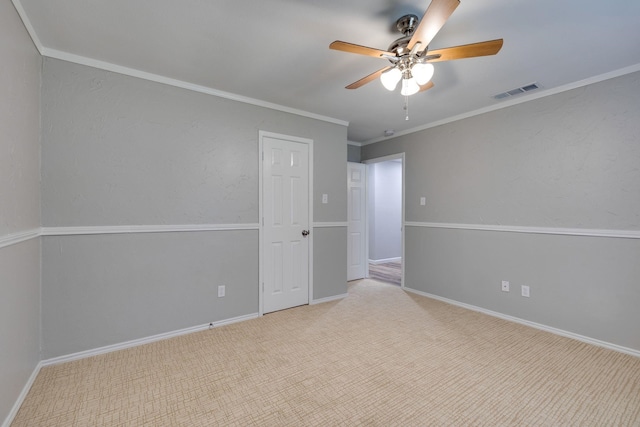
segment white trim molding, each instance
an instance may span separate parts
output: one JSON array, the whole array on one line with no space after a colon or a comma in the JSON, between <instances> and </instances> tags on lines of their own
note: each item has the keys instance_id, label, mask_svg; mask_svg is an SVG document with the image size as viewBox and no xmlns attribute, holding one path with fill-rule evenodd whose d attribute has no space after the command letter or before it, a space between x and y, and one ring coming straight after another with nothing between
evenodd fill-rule
<instances>
[{"instance_id":1,"label":"white trim molding","mask_svg":"<svg viewBox=\"0 0 640 427\"><path fill-rule=\"evenodd\" d=\"M368 260L369 263L374 265L392 262L400 262L402 261L402 257L393 257L395 258L379 259L375 260L371 259Z\"/></svg>"},{"instance_id":2,"label":"white trim molding","mask_svg":"<svg viewBox=\"0 0 640 427\"><path fill-rule=\"evenodd\" d=\"M40 55L42 55L43 49L42 43L36 33L34 28L29 19L24 8L19 0L11 0L14 6L28 33Z\"/></svg>"},{"instance_id":3,"label":"white trim molding","mask_svg":"<svg viewBox=\"0 0 640 427\"><path fill-rule=\"evenodd\" d=\"M0 248L2 248L13 245L32 239L39 237L41 234L41 228L37 228L16 233L9 234L4 236L0 236Z\"/></svg>"},{"instance_id":4,"label":"white trim molding","mask_svg":"<svg viewBox=\"0 0 640 427\"><path fill-rule=\"evenodd\" d=\"M265 101L236 94L156 74L103 61L45 47L41 47L41 54L44 56L70 62L137 78L184 89L213 96L265 108L344 126L348 126L350 122L342 120L313 113Z\"/></svg>"},{"instance_id":5,"label":"white trim molding","mask_svg":"<svg viewBox=\"0 0 640 427\"><path fill-rule=\"evenodd\" d=\"M575 228L534 227L524 226L493 225L475 224L436 223L428 222L417 222L407 221L404 226L413 227L438 228L453 229L506 232L537 234L563 235L576 236L600 237L615 238L640 239L640 230L593 229Z\"/></svg>"},{"instance_id":6,"label":"white trim molding","mask_svg":"<svg viewBox=\"0 0 640 427\"><path fill-rule=\"evenodd\" d=\"M350 122L269 102L211 88L164 76L95 59L58 50L43 46L22 5L20 0L11 0L35 46L41 55L52 58L66 61L99 69L163 84L201 93L248 104L309 118L344 126L348 126Z\"/></svg>"},{"instance_id":7,"label":"white trim molding","mask_svg":"<svg viewBox=\"0 0 640 427\"><path fill-rule=\"evenodd\" d=\"M341 294L333 296L316 299L313 299L310 304L310 305L314 305L329 302L343 299L347 297L348 297L348 293L343 293L345 294Z\"/></svg>"},{"instance_id":8,"label":"white trim molding","mask_svg":"<svg viewBox=\"0 0 640 427\"><path fill-rule=\"evenodd\" d=\"M86 226L64 227L43 227L41 234L44 236L86 235L107 234L151 233L210 231L247 230L259 230L259 223L247 223L245 224L195 224L173 225L135 225L113 226Z\"/></svg>"},{"instance_id":9,"label":"white trim molding","mask_svg":"<svg viewBox=\"0 0 640 427\"><path fill-rule=\"evenodd\" d=\"M174 331L168 332L115 344L62 356L44 360L41 363L42 366L46 366L68 362L120 350L138 346L195 332L203 331L209 329L227 325L247 320L255 319L259 317L258 312L250 314L222 320L192 327Z\"/></svg>"},{"instance_id":10,"label":"white trim molding","mask_svg":"<svg viewBox=\"0 0 640 427\"><path fill-rule=\"evenodd\" d=\"M348 222L346 221L340 221L338 222L314 222L312 225L313 228L322 228L341 227L348 227Z\"/></svg>"},{"instance_id":11,"label":"white trim molding","mask_svg":"<svg viewBox=\"0 0 640 427\"><path fill-rule=\"evenodd\" d=\"M423 125L397 132L392 137L378 137L362 142L361 145L363 146L387 140L414 133L445 124L450 123L472 117L489 112L498 110L515 105L531 101L586 86L592 84L640 71L640 64L629 66L568 84L531 93L525 96L498 102L496 104L457 115Z\"/></svg>"},{"instance_id":12,"label":"white trim molding","mask_svg":"<svg viewBox=\"0 0 640 427\"><path fill-rule=\"evenodd\" d=\"M421 291L405 287L406 291L422 296L467 309L485 314L494 317L520 324L548 332L553 334L570 338L583 342L634 356L640 358L640 350L637 350L592 338L549 326L530 321L520 318L493 311L476 306L460 302Z\"/></svg>"},{"instance_id":13,"label":"white trim molding","mask_svg":"<svg viewBox=\"0 0 640 427\"><path fill-rule=\"evenodd\" d=\"M250 314L222 320L206 324L151 336L102 347L95 349L84 351L40 361L36 366L9 413L2 424L2 427L9 427L13 421L42 367L68 362L120 350L150 343L191 333L219 327L259 317L257 313Z\"/></svg>"},{"instance_id":14,"label":"white trim molding","mask_svg":"<svg viewBox=\"0 0 640 427\"><path fill-rule=\"evenodd\" d=\"M40 371L42 366L42 362L39 362L36 366L34 370L27 381L18 397L11 409L9 413L2 424L2 427L10 427L14 419L23 403L38 375Z\"/></svg>"}]
</instances>

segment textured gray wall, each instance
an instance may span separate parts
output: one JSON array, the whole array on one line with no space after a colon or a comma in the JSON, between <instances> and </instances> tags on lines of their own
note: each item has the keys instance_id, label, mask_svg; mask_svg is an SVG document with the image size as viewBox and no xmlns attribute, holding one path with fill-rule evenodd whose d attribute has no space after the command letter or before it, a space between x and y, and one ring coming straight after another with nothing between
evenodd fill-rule
<instances>
[{"instance_id":1,"label":"textured gray wall","mask_svg":"<svg viewBox=\"0 0 640 427\"><path fill-rule=\"evenodd\" d=\"M314 237L313 298L318 299L330 297L347 293L346 278L347 280L347 227L316 227L313 229ZM345 184L346 182L346 172L345 175Z\"/></svg>"},{"instance_id":2,"label":"textured gray wall","mask_svg":"<svg viewBox=\"0 0 640 427\"><path fill-rule=\"evenodd\" d=\"M640 229L640 146L637 142L640 135L640 72L621 77L429 129L421 132L362 147L363 160L406 151L406 221L415 221L478 224L497 224L571 228ZM419 196L426 196L427 206L419 206Z\"/></svg>"},{"instance_id":3,"label":"textured gray wall","mask_svg":"<svg viewBox=\"0 0 640 427\"><path fill-rule=\"evenodd\" d=\"M635 73L364 147L363 160L401 152L406 152L406 221L421 222L568 228L640 230L640 102L640 73ZM637 326L640 321L640 278L636 265L640 255L639 241L591 237L523 235L504 237L505 233L446 230L427 230L417 227L407 227L405 253L406 286L639 350ZM513 288L506 299L499 289L501 280L511 280ZM531 286L531 297L526 299L519 296L520 284ZM546 252L568 260L565 265L551 262ZM441 248L455 245L456 249L449 250L434 261ZM504 255L504 259L487 260L492 252ZM426 197L427 206L419 206L420 196Z\"/></svg>"},{"instance_id":4,"label":"textured gray wall","mask_svg":"<svg viewBox=\"0 0 640 427\"><path fill-rule=\"evenodd\" d=\"M473 230L453 230L417 227L407 227L406 242L405 282L408 287L509 315L630 348L640 350L640 309L640 240L578 236L530 234ZM500 291L501 280L510 280L511 291L507 293ZM530 298L521 297L520 285L530 286Z\"/></svg>"},{"instance_id":5,"label":"textured gray wall","mask_svg":"<svg viewBox=\"0 0 640 427\"><path fill-rule=\"evenodd\" d=\"M163 224L258 223L258 131L263 130L314 139L314 221L346 221L346 196L341 171L346 169L346 127L237 102L53 59L44 59L42 120L43 124L42 170L43 188L43 226ZM322 193L329 193L330 204L321 204Z\"/></svg>"},{"instance_id":6,"label":"textured gray wall","mask_svg":"<svg viewBox=\"0 0 640 427\"><path fill-rule=\"evenodd\" d=\"M10 1L2 1L0 5L0 108L0 239L8 235L36 229L40 226L39 151L40 57ZM39 360L40 320L40 243L37 238L29 241L0 248L0 424L6 418Z\"/></svg>"},{"instance_id":7,"label":"textured gray wall","mask_svg":"<svg viewBox=\"0 0 640 427\"><path fill-rule=\"evenodd\" d=\"M314 139L314 222L346 221L346 127L52 59L45 59L43 68L42 135L43 223L45 227L78 226L212 224L258 223L258 134L261 130ZM43 332L43 353L49 358L227 318L258 312L258 243L256 230L239 232L235 241L228 238L230 231L174 233L161 245L146 235L130 242L131 236L70 236L45 238L43 245L43 314L46 326ZM343 273L340 283L320 279L313 289L316 295L340 294L346 292L346 256L330 272L320 269L333 279ZM343 250L347 227L340 233L314 240L314 262L323 265L325 254ZM220 278L228 288L223 306L209 305L207 296L217 290L219 270L230 267L234 271ZM166 312L165 307L174 302L178 291L185 301L200 301L204 304ZM72 326L91 314L85 307L91 306L100 319L119 317L117 322L100 323L86 318L84 326ZM129 301L124 304L101 305L103 301ZM321 204L322 193L329 194L329 204ZM181 277L169 274L174 267Z\"/></svg>"},{"instance_id":8,"label":"textured gray wall","mask_svg":"<svg viewBox=\"0 0 640 427\"><path fill-rule=\"evenodd\" d=\"M134 234L63 236L43 237L43 275L45 282L43 289L43 359L50 358L162 333L258 312L258 230L234 231L216 232L140 233ZM225 298L217 298L218 285L226 285Z\"/></svg>"}]
</instances>

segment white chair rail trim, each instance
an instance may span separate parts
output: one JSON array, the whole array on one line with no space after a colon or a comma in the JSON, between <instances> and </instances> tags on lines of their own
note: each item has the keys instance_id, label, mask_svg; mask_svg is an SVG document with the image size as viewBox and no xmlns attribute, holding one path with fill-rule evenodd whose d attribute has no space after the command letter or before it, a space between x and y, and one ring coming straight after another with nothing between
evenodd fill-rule
<instances>
[{"instance_id":1,"label":"white chair rail trim","mask_svg":"<svg viewBox=\"0 0 640 427\"><path fill-rule=\"evenodd\" d=\"M337 222L315 222L311 225L315 228L322 228L341 227L346 227L348 226L348 222L344 221L341 221Z\"/></svg>"},{"instance_id":2,"label":"white chair rail trim","mask_svg":"<svg viewBox=\"0 0 640 427\"><path fill-rule=\"evenodd\" d=\"M428 222L419 222L407 221L404 226L411 227L440 228L451 229L474 230L486 231L509 232L536 234L543 234L596 237L619 238L640 239L640 230L595 229L577 228L530 227L526 226L493 225L475 224L438 223Z\"/></svg>"},{"instance_id":3,"label":"white chair rail trim","mask_svg":"<svg viewBox=\"0 0 640 427\"><path fill-rule=\"evenodd\" d=\"M38 228L10 234L4 236L0 236L0 248L2 248L23 242L40 236L42 231Z\"/></svg>"},{"instance_id":4,"label":"white chair rail trim","mask_svg":"<svg viewBox=\"0 0 640 427\"><path fill-rule=\"evenodd\" d=\"M184 232L201 231L251 230L259 230L259 223L245 223L243 224L195 224L173 225L134 225L112 226L87 226L65 227L43 227L41 235L46 236L81 235L104 234L148 233Z\"/></svg>"}]
</instances>

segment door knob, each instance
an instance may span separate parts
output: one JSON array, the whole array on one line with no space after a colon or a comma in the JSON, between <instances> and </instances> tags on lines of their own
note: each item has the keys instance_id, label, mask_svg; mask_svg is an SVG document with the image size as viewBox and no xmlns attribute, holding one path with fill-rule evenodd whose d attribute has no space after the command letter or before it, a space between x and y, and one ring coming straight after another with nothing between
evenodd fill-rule
<instances>
[{"instance_id":1,"label":"door knob","mask_svg":"<svg viewBox=\"0 0 640 427\"><path fill-rule=\"evenodd\" d=\"M307 236L311 233L307 230L303 230L302 232L302 236L306 237Z\"/></svg>"}]
</instances>

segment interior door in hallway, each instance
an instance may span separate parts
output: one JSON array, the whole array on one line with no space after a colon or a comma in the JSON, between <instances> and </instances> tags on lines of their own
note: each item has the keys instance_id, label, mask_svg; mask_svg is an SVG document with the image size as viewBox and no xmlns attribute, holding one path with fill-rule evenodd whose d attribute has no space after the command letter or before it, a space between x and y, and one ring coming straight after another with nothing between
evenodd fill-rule
<instances>
[{"instance_id":1,"label":"interior door in hallway","mask_svg":"<svg viewBox=\"0 0 640 427\"><path fill-rule=\"evenodd\" d=\"M366 275L367 259L366 254L366 238L365 217L366 211L365 188L365 165L360 163L356 163L348 162L348 280L354 280L364 278Z\"/></svg>"},{"instance_id":2,"label":"interior door in hallway","mask_svg":"<svg viewBox=\"0 0 640 427\"><path fill-rule=\"evenodd\" d=\"M263 144L263 264L263 313L267 313L309 303L309 248L310 244L309 179L309 145L296 141L264 136L262 140Z\"/></svg>"}]
</instances>

